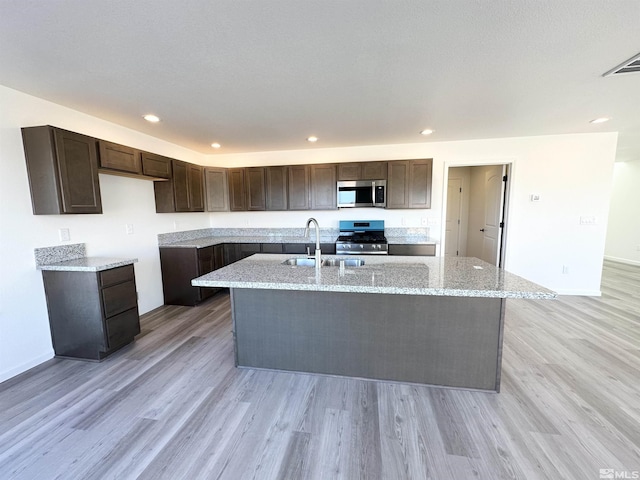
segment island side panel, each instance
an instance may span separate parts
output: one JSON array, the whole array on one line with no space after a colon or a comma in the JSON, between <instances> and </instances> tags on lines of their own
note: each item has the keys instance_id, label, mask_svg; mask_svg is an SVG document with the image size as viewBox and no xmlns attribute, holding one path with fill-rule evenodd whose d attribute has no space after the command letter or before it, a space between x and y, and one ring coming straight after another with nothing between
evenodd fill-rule
<instances>
[{"instance_id":1,"label":"island side panel","mask_svg":"<svg viewBox=\"0 0 640 480\"><path fill-rule=\"evenodd\" d=\"M249 289L233 289L233 312L237 362L240 366L319 373L498 391L502 322L502 298L447 297Z\"/></svg>"}]
</instances>

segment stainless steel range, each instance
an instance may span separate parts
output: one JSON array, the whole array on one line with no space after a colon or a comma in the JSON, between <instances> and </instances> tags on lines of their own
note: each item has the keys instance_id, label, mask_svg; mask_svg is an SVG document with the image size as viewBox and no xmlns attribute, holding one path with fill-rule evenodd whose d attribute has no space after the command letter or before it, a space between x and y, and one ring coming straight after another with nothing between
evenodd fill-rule
<instances>
[{"instance_id":1,"label":"stainless steel range","mask_svg":"<svg viewBox=\"0 0 640 480\"><path fill-rule=\"evenodd\" d=\"M384 235L384 220L367 221L339 221L340 234L336 242L336 254L340 255L359 254L357 255L368 254L386 255L388 252L388 246L387 241Z\"/></svg>"}]
</instances>

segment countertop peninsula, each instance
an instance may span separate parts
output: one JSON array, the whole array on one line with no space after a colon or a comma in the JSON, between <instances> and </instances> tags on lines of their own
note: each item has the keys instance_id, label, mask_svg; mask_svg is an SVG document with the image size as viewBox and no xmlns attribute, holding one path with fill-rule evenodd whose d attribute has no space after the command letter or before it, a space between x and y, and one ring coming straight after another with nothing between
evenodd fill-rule
<instances>
[{"instance_id":1,"label":"countertop peninsula","mask_svg":"<svg viewBox=\"0 0 640 480\"><path fill-rule=\"evenodd\" d=\"M205 287L223 287L243 289L292 290L303 291L392 294L405 295L498 298L552 299L558 296L555 292L473 257L359 256L365 263L359 267L346 267L342 273L338 266L324 266L318 270L314 267L283 265L284 261L291 258L305 258L300 255L257 254L192 280L192 286ZM332 255L322 258L346 258Z\"/></svg>"}]
</instances>

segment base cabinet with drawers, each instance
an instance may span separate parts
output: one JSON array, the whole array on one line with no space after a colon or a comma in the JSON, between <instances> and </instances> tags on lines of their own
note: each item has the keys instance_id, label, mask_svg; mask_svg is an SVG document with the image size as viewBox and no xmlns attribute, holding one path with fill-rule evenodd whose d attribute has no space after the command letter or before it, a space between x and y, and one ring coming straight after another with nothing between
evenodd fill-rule
<instances>
[{"instance_id":1,"label":"base cabinet with drawers","mask_svg":"<svg viewBox=\"0 0 640 480\"><path fill-rule=\"evenodd\" d=\"M101 360L122 347L132 342L140 329L134 269L133 265L123 266L97 272L43 270L43 277L53 345L56 356L91 360Z\"/></svg>"}]
</instances>

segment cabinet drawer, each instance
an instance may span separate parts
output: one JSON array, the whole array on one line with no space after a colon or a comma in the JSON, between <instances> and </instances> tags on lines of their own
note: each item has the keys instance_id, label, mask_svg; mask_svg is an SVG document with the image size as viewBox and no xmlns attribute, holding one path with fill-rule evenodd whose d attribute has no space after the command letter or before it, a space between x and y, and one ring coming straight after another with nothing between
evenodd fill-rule
<instances>
[{"instance_id":1,"label":"cabinet drawer","mask_svg":"<svg viewBox=\"0 0 640 480\"><path fill-rule=\"evenodd\" d=\"M107 334L108 347L111 349L127 343L132 340L134 336L140 333L139 314L137 308L133 308L110 318L105 321Z\"/></svg>"},{"instance_id":2,"label":"cabinet drawer","mask_svg":"<svg viewBox=\"0 0 640 480\"><path fill-rule=\"evenodd\" d=\"M125 265L127 266L119 267L99 272L100 284L103 287L105 287L134 279L134 269L133 265Z\"/></svg>"},{"instance_id":3,"label":"cabinet drawer","mask_svg":"<svg viewBox=\"0 0 640 480\"><path fill-rule=\"evenodd\" d=\"M135 282L133 280L108 287L102 289L102 298L105 318L109 318L126 310L137 307L137 298L135 286Z\"/></svg>"}]
</instances>

